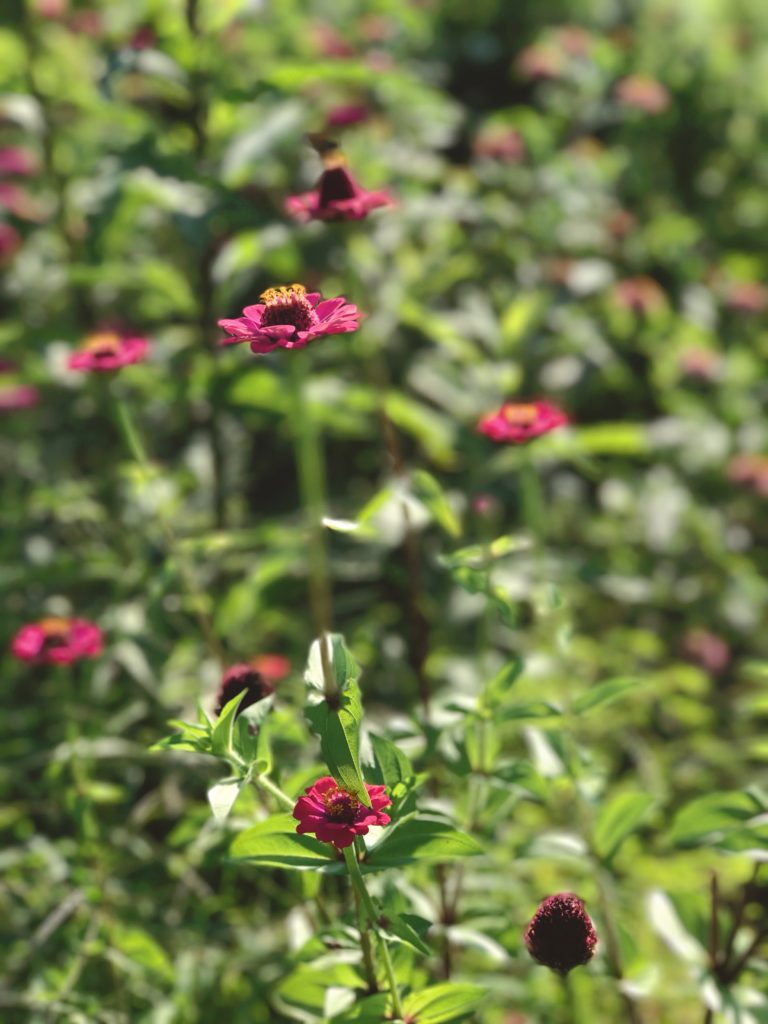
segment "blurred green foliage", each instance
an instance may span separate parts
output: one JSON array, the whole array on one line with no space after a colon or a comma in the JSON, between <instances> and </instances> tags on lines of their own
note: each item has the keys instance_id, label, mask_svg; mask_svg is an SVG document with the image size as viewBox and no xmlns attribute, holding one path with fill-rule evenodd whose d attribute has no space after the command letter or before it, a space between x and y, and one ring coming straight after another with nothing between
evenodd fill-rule
<instances>
[{"instance_id":1,"label":"blurred green foliage","mask_svg":"<svg viewBox=\"0 0 768 1024\"><path fill-rule=\"evenodd\" d=\"M323 773L319 745L301 716L303 663L313 635L306 595L306 545L295 477L286 358L307 360L307 405L324 438L334 623L359 663L367 731L398 746L422 807L447 815L486 851L451 869L416 863L378 875L376 890L396 916L414 916L394 954L418 1021L439 1020L441 958L445 943L471 1019L484 1024L555 1021L564 1011L558 979L530 962L520 936L541 897L571 889L586 899L602 941L596 962L572 976L574 1021L627 1021L627 995L645 1022L741 1022L768 1022L765 943L736 979L712 969L711 873L719 878L719 934L745 952L765 922L766 878L753 873L768 845L766 477L734 482L733 456L766 453L768 8L762 0L474 0L27 0L0 11L0 148L26 151L34 170L0 174L1 390L24 384L40 390L36 407L0 413L2 662L4 674L0 1014L3 1021L189 1024L381 1019L381 998L356 1017L347 996L364 988L337 878L236 862L232 851L275 805L244 785L229 815L212 816L204 794L224 778L222 764L184 749L152 751L171 718L194 719L198 701L210 712L222 665L277 651L294 666L278 687L269 731L272 770L291 797ZM217 317L235 316L267 286L296 280L348 298L368 314L359 332L257 360L241 348L218 349ZM286 195L312 187L320 167L303 134L323 130L334 107L363 104L368 119L339 131L351 169L364 186L391 188L398 204L359 223L293 225L282 211ZM526 449L541 486L536 541L524 523L524 455L476 435L476 420L505 399L546 395L567 409L574 425ZM88 616L106 630L108 651L99 661L46 670L14 662L7 649L19 625L49 614ZM65 366L70 348L105 325L149 336L152 358L111 378L76 375ZM152 464L138 468L123 447L114 409L118 398L132 408ZM365 740L361 758L371 780L388 756ZM403 505L419 544L417 601ZM454 914L445 916L444 885L463 891ZM479 140L496 135L513 155L491 155ZM427 723L419 710L425 678L433 696ZM381 429L385 414L398 438L394 457Z\"/></svg>"}]
</instances>

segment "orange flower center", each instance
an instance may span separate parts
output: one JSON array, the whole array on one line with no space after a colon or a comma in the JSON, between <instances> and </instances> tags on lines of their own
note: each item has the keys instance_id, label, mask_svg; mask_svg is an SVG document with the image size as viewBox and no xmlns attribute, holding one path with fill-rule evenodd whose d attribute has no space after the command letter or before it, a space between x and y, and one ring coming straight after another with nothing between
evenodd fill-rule
<instances>
[{"instance_id":1,"label":"orange flower center","mask_svg":"<svg viewBox=\"0 0 768 1024\"><path fill-rule=\"evenodd\" d=\"M87 337L82 346L84 350L96 355L107 355L112 354L118 350L120 345L120 336L113 332L98 332Z\"/></svg>"},{"instance_id":2,"label":"orange flower center","mask_svg":"<svg viewBox=\"0 0 768 1024\"><path fill-rule=\"evenodd\" d=\"M323 800L328 818L334 821L346 824L353 824L360 805L359 799L353 794L337 787L323 794Z\"/></svg>"},{"instance_id":3,"label":"orange flower center","mask_svg":"<svg viewBox=\"0 0 768 1024\"><path fill-rule=\"evenodd\" d=\"M68 639L70 630L70 624L68 620L64 618L54 617L49 617L40 620L38 624L44 634L44 648L66 645Z\"/></svg>"},{"instance_id":4,"label":"orange flower center","mask_svg":"<svg viewBox=\"0 0 768 1024\"><path fill-rule=\"evenodd\" d=\"M503 415L505 420L512 425L517 426L531 426L536 420L538 415L538 411L536 406L532 404L512 404L505 407Z\"/></svg>"}]
</instances>

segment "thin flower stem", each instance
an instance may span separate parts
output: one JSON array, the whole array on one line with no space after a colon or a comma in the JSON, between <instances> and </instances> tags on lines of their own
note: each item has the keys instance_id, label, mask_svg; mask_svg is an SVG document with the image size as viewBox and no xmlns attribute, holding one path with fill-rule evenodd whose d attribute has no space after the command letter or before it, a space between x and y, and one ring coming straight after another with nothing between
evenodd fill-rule
<instances>
[{"instance_id":1,"label":"thin flower stem","mask_svg":"<svg viewBox=\"0 0 768 1024\"><path fill-rule=\"evenodd\" d=\"M619 984L624 977L620 951L605 876L598 867L598 889L608 963L612 974ZM631 1024L644 1024L638 1007L626 993L619 991L625 1008L627 1021Z\"/></svg>"},{"instance_id":2,"label":"thin flower stem","mask_svg":"<svg viewBox=\"0 0 768 1024\"><path fill-rule=\"evenodd\" d=\"M357 888L353 885L352 890L358 917L358 924L364 965L370 994L374 994L378 991L378 987L370 933L371 927L363 906L361 898Z\"/></svg>"},{"instance_id":3,"label":"thin flower stem","mask_svg":"<svg viewBox=\"0 0 768 1024\"><path fill-rule=\"evenodd\" d=\"M292 431L300 495L309 536L309 596L314 628L319 644L326 701L333 703L338 700L338 689L329 657L326 635L330 630L332 615L332 603L328 559L321 520L325 503L324 466L323 455L318 434L305 393L305 353L294 353L287 356L292 403Z\"/></svg>"},{"instance_id":4,"label":"thin flower stem","mask_svg":"<svg viewBox=\"0 0 768 1024\"><path fill-rule=\"evenodd\" d=\"M272 795L278 803L288 810L292 811L296 802L283 791L267 776L254 776L253 781L255 785Z\"/></svg>"},{"instance_id":5,"label":"thin flower stem","mask_svg":"<svg viewBox=\"0 0 768 1024\"><path fill-rule=\"evenodd\" d=\"M392 1003L397 1019L402 1021L404 1016L393 966L386 941L379 931L379 916L368 892L361 872L354 847L350 846L344 849L344 857L352 884L358 893L375 935L387 978Z\"/></svg>"},{"instance_id":6,"label":"thin flower stem","mask_svg":"<svg viewBox=\"0 0 768 1024\"><path fill-rule=\"evenodd\" d=\"M562 1024L577 1024L574 995L570 973L559 974L562 1000Z\"/></svg>"},{"instance_id":7,"label":"thin flower stem","mask_svg":"<svg viewBox=\"0 0 768 1024\"><path fill-rule=\"evenodd\" d=\"M198 584L194 570L181 547L171 524L162 511L158 510L157 517L168 551L176 562L181 579L193 604L195 615L202 634L213 656L224 666L225 656L205 609L205 597ZM118 397L114 401L117 423L127 449L144 473L149 469L149 462L146 450L127 403Z\"/></svg>"}]
</instances>

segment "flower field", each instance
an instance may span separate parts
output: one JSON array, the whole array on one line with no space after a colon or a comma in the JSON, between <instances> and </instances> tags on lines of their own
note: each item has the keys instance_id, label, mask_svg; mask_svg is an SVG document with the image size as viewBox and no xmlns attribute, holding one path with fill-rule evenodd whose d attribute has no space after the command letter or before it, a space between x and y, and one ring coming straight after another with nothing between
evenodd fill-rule
<instances>
[{"instance_id":1,"label":"flower field","mask_svg":"<svg viewBox=\"0 0 768 1024\"><path fill-rule=\"evenodd\" d=\"M768 532L768 251L768 8L762 0L476 0L9 0L0 11L0 643L4 700L0 773L0 1022L22 1024L768 1024Z\"/></svg>"}]
</instances>

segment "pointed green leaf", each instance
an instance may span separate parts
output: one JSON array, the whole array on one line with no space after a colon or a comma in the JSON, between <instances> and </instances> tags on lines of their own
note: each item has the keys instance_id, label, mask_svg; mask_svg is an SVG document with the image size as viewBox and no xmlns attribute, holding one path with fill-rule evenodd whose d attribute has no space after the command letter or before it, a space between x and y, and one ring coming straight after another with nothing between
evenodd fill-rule
<instances>
[{"instance_id":1,"label":"pointed green leaf","mask_svg":"<svg viewBox=\"0 0 768 1024\"><path fill-rule=\"evenodd\" d=\"M629 691L635 689L641 681L635 678L618 678L593 686L573 702L572 709L574 713L579 714L610 703L619 698Z\"/></svg>"},{"instance_id":2,"label":"pointed green leaf","mask_svg":"<svg viewBox=\"0 0 768 1024\"><path fill-rule=\"evenodd\" d=\"M635 831L647 816L656 799L651 794L640 792L625 792L618 795L603 805L596 821L593 836L593 845L596 853L605 861L610 861L615 855L625 839Z\"/></svg>"},{"instance_id":3,"label":"pointed green leaf","mask_svg":"<svg viewBox=\"0 0 768 1024\"><path fill-rule=\"evenodd\" d=\"M220 822L227 818L238 796L244 780L238 777L233 777L221 781L208 790L207 797L215 819Z\"/></svg>"},{"instance_id":4,"label":"pointed green leaf","mask_svg":"<svg viewBox=\"0 0 768 1024\"><path fill-rule=\"evenodd\" d=\"M461 525L438 481L430 474L422 470L412 472L411 479L413 493L425 506L434 520L444 532L456 540L461 534Z\"/></svg>"},{"instance_id":5,"label":"pointed green leaf","mask_svg":"<svg viewBox=\"0 0 768 1024\"><path fill-rule=\"evenodd\" d=\"M458 1019L474 1011L480 1003L486 990L478 985L445 983L427 988L417 993L413 993L406 998L403 1009L411 1024L440 1024Z\"/></svg>"},{"instance_id":6,"label":"pointed green leaf","mask_svg":"<svg viewBox=\"0 0 768 1024\"><path fill-rule=\"evenodd\" d=\"M213 729L211 736L212 751L215 755L223 757L230 757L234 754L233 743L233 733L237 710L245 695L245 689L225 705Z\"/></svg>"},{"instance_id":7,"label":"pointed green leaf","mask_svg":"<svg viewBox=\"0 0 768 1024\"><path fill-rule=\"evenodd\" d=\"M237 860L245 860L266 865L296 870L319 868L334 863L336 858L332 847L309 836L296 833L296 821L288 814L278 814L270 817L241 833L235 838L230 848L230 856Z\"/></svg>"},{"instance_id":8,"label":"pointed green leaf","mask_svg":"<svg viewBox=\"0 0 768 1024\"><path fill-rule=\"evenodd\" d=\"M458 831L440 821L414 818L385 834L384 838L376 847L363 865L364 869L375 870L404 865L423 860L446 862L456 859L481 854L483 850L479 843L469 835Z\"/></svg>"}]
</instances>

